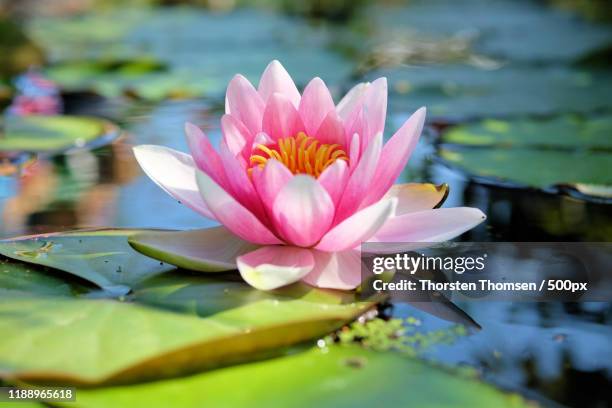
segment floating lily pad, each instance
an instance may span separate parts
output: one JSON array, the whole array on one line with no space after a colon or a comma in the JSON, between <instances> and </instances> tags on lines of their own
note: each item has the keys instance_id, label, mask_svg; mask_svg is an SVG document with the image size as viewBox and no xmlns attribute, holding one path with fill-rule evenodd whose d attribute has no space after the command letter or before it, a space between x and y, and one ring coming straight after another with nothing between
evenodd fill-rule
<instances>
[{"instance_id":1,"label":"floating lily pad","mask_svg":"<svg viewBox=\"0 0 612 408\"><path fill-rule=\"evenodd\" d=\"M127 240L129 235L144 231L140 230L102 229L103 230L81 231L33 236L0 241L0 254L24 262L51 267L73 274L91 282L112 294L120 295L129 292L132 286L141 281L152 276L172 270L173 266L164 264L136 252L129 246Z\"/></svg>"},{"instance_id":2,"label":"floating lily pad","mask_svg":"<svg viewBox=\"0 0 612 408\"><path fill-rule=\"evenodd\" d=\"M367 80L386 75L389 81L390 97L389 105L393 112L408 112L413 111L424 105L428 107L428 117L459 122L469 118L504 118L513 116L532 115L544 116L571 113L589 114L608 109L610 105L608 96L612 91L612 75L603 71L592 71L560 66L550 67L527 67L510 63L498 69L488 70L466 65L439 65L408 67L402 67L392 70L380 70L367 75Z\"/></svg>"},{"instance_id":3,"label":"floating lily pad","mask_svg":"<svg viewBox=\"0 0 612 408\"><path fill-rule=\"evenodd\" d=\"M200 278L197 285L188 279L153 279L152 286L141 285L131 304L109 299L100 300L53 298L7 298L0 305L0 378L47 383L52 382L79 384L123 383L168 377L260 357L265 354L278 353L282 347L323 335L354 319L374 305L370 302L349 302L346 294L313 289L298 285L270 293L264 293L250 287L244 282L225 279Z\"/></svg>"},{"instance_id":4,"label":"floating lily pad","mask_svg":"<svg viewBox=\"0 0 612 408\"><path fill-rule=\"evenodd\" d=\"M0 296L4 297L9 296L72 296L74 292L71 286L63 280L53 274L27 264L7 262L0 262Z\"/></svg>"},{"instance_id":5,"label":"floating lily pad","mask_svg":"<svg viewBox=\"0 0 612 408\"><path fill-rule=\"evenodd\" d=\"M201 96L211 88L211 83L206 78L198 77L187 71L172 71L164 64L149 58L142 58L129 60L69 61L52 66L45 71L46 75L55 82L61 84L64 90L77 92L90 91L110 98L128 94L140 98L157 101L166 98L185 98Z\"/></svg>"},{"instance_id":6,"label":"floating lily pad","mask_svg":"<svg viewBox=\"0 0 612 408\"><path fill-rule=\"evenodd\" d=\"M446 163L456 167L479 179L501 185L520 187L531 187L544 189L553 192L558 191L557 184L586 184L602 186L612 185L612 174L609 170L612 166L612 155L605 152L587 152L581 151L571 152L560 150L542 150L519 148L506 149L468 148L448 145L440 148L438 154ZM596 193L592 187L589 192Z\"/></svg>"},{"instance_id":7,"label":"floating lily pad","mask_svg":"<svg viewBox=\"0 0 612 408\"><path fill-rule=\"evenodd\" d=\"M612 131L612 116L603 116L585 119L576 117L565 116L546 120L518 120L512 121L488 120L452 127L441 135L441 140L444 144L439 150L439 156L448 164L459 167L473 177L497 184L502 184L507 186L540 188L552 192L575 192L585 196L609 198L609 186L612 186L612 176L609 171L612 165L612 140L609 136Z\"/></svg>"},{"instance_id":8,"label":"floating lily pad","mask_svg":"<svg viewBox=\"0 0 612 408\"><path fill-rule=\"evenodd\" d=\"M65 116L27 116L23 117L9 116L4 119L3 127L0 133L0 152L14 152L23 151L39 153L52 153L61 152L72 148L96 145L109 142L119 134L116 127L108 122L97 118Z\"/></svg>"},{"instance_id":9,"label":"floating lily pad","mask_svg":"<svg viewBox=\"0 0 612 408\"><path fill-rule=\"evenodd\" d=\"M405 358L389 352L372 352L356 346L334 346L324 349L314 349L288 356L245 365L235 366L186 378L122 387L93 390L78 390L78 403L88 407L131 407L143 404L151 408L172 406L183 408L213 406L233 406L265 407L276 406L307 407L346 407L399 406L437 407L446 406L519 407L530 406L523 398L515 394L507 394L477 380L473 375L445 370L410 358ZM70 403L60 404L68 407Z\"/></svg>"},{"instance_id":10,"label":"floating lily pad","mask_svg":"<svg viewBox=\"0 0 612 408\"><path fill-rule=\"evenodd\" d=\"M584 118L564 116L548 120L520 120L508 121L488 119L480 122L452 127L442 135L441 142L465 145L485 146L498 145L504 147L532 147L578 149L612 149L612 116L606 116L590 118Z\"/></svg>"}]
</instances>

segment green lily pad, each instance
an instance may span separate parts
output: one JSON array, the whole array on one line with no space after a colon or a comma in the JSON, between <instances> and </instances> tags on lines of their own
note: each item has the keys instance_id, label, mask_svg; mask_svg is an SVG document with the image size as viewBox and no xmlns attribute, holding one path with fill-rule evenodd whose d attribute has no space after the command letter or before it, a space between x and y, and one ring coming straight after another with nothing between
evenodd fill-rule
<instances>
[{"instance_id":1,"label":"green lily pad","mask_svg":"<svg viewBox=\"0 0 612 408\"><path fill-rule=\"evenodd\" d=\"M128 244L127 240L128 236L144 230L114 229L103 229L99 230L79 231L25 237L0 241L0 254L23 262L51 267L70 273L91 282L112 294L120 295L127 293L134 284L152 276L172 270L173 266L164 264L142 255L132 249Z\"/></svg>"},{"instance_id":2,"label":"green lily pad","mask_svg":"<svg viewBox=\"0 0 612 408\"><path fill-rule=\"evenodd\" d=\"M0 152L12 152L23 151L39 153L50 153L61 152L72 148L96 145L108 142L118 135L116 127L108 122L97 118L65 116L27 116L23 117L9 116L4 119L4 127L0 135Z\"/></svg>"},{"instance_id":3,"label":"green lily pad","mask_svg":"<svg viewBox=\"0 0 612 408\"><path fill-rule=\"evenodd\" d=\"M481 146L499 145L505 147L549 147L579 149L612 149L612 116L605 116L586 119L575 117L563 116L548 120L522 120L508 121L488 119L480 122L452 127L442 135L441 142L448 143Z\"/></svg>"},{"instance_id":4,"label":"green lily pad","mask_svg":"<svg viewBox=\"0 0 612 408\"><path fill-rule=\"evenodd\" d=\"M215 227L206 229L186 231L153 231L129 236L128 243L138 251L148 256L179 267L191 270L210 272L218 272L236 269L236 257L256 249L258 247L240 239L223 227Z\"/></svg>"},{"instance_id":5,"label":"green lily pad","mask_svg":"<svg viewBox=\"0 0 612 408\"><path fill-rule=\"evenodd\" d=\"M396 353L368 351L357 346L333 346L325 349L314 349L288 356L245 365L234 366L190 377L123 387L77 391L79 403L90 408L103 407L130 407L142 405L153 408L170 406L185 408L192 407L219 406L236 407L240 406L259 407L281 406L302 407L335 407L411 406L428 407L457 406L507 407L525 407L529 405L523 398L515 394L507 394L475 379L473 375L445 370L413 359L400 356ZM69 407L69 403L59 405Z\"/></svg>"},{"instance_id":6,"label":"green lily pad","mask_svg":"<svg viewBox=\"0 0 612 408\"><path fill-rule=\"evenodd\" d=\"M299 285L271 293L261 293L242 282L223 279L202 278L196 286L189 279L167 278L140 287L131 303L107 299L23 298L9 298L0 303L0 378L10 381L18 380L45 383L53 382L90 385L106 383L122 383L170 377L277 353L284 347L326 334L353 320L372 306L372 302L347 302L347 294L318 290Z\"/></svg>"},{"instance_id":7,"label":"green lily pad","mask_svg":"<svg viewBox=\"0 0 612 408\"><path fill-rule=\"evenodd\" d=\"M604 186L612 185L612 174L609 170L612 166L612 155L605 152L594 152L554 150L541 150L520 148L504 149L474 148L464 148L448 145L439 149L438 154L446 163L459 168L474 177L497 184L519 187L533 187L555 192L558 184L586 184ZM590 192L597 191L591 188Z\"/></svg>"},{"instance_id":8,"label":"green lily pad","mask_svg":"<svg viewBox=\"0 0 612 408\"><path fill-rule=\"evenodd\" d=\"M0 262L0 296L21 296L25 295L48 296L73 296L73 290L71 286L63 280L51 273L46 272L30 265L20 263L6 262Z\"/></svg>"},{"instance_id":9,"label":"green lily pad","mask_svg":"<svg viewBox=\"0 0 612 408\"><path fill-rule=\"evenodd\" d=\"M586 119L570 116L563 116L545 120L530 120L526 119L510 121L488 119L479 122L451 127L442 134L439 155L445 163L455 166L481 181L514 187L530 187L543 189L552 192L561 192L586 198L609 199L609 186L612 186L612 176L608 170L612 164L612 140L609 136L612 131L612 116L605 115Z\"/></svg>"},{"instance_id":10,"label":"green lily pad","mask_svg":"<svg viewBox=\"0 0 612 408\"><path fill-rule=\"evenodd\" d=\"M422 106L427 106L429 119L459 122L474 118L501 118L530 115L546 116L569 113L589 114L608 109L610 104L608 96L612 90L612 76L605 71L595 71L559 66L549 68L543 67L527 67L510 63L498 69L486 70L471 66L455 64L449 65L437 65L380 70L367 75L368 80L381 76L387 76L389 81L390 99L389 105L393 112L405 114L415 110Z\"/></svg>"}]
</instances>

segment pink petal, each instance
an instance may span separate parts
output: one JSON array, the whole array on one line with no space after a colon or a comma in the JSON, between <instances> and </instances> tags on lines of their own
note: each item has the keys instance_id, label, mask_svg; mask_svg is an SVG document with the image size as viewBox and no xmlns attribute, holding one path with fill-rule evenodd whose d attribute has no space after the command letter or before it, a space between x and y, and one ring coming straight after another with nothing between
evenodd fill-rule
<instances>
[{"instance_id":1,"label":"pink petal","mask_svg":"<svg viewBox=\"0 0 612 408\"><path fill-rule=\"evenodd\" d=\"M394 213L397 200L394 198L387 200L383 200L356 213L331 229L314 248L319 250L329 252L341 251L354 248L372 237L385 223Z\"/></svg>"},{"instance_id":2,"label":"pink petal","mask_svg":"<svg viewBox=\"0 0 612 408\"><path fill-rule=\"evenodd\" d=\"M237 257L237 264L241 275L245 281L255 288L262 290L270 290L296 282L301 279L313 269L314 265L314 261L313 256L310 250L306 249L287 246L266 246L241 256Z\"/></svg>"},{"instance_id":3,"label":"pink petal","mask_svg":"<svg viewBox=\"0 0 612 408\"><path fill-rule=\"evenodd\" d=\"M426 210L417 212L407 213L403 215L390 218L371 240L373 242L387 242L391 243L396 242L412 243L421 242L442 242L453 238L471 229L485 220L486 218L482 211L476 208L462 207L445 208Z\"/></svg>"},{"instance_id":4,"label":"pink petal","mask_svg":"<svg viewBox=\"0 0 612 408\"><path fill-rule=\"evenodd\" d=\"M333 111L335 114L335 107L330 93L326 85L321 79L317 77L311 80L305 89L299 107L299 112L306 129L308 135L315 135L321 124L327 115Z\"/></svg>"},{"instance_id":5,"label":"pink petal","mask_svg":"<svg viewBox=\"0 0 612 408\"><path fill-rule=\"evenodd\" d=\"M409 158L417 143L425 121L426 109L423 107L416 111L392 137L385 145L382 151L380 162L374 177L377 181L369 192L362 205L368 205L377 201L386 193L393 184L404 168Z\"/></svg>"},{"instance_id":6,"label":"pink petal","mask_svg":"<svg viewBox=\"0 0 612 408\"><path fill-rule=\"evenodd\" d=\"M195 182L195 175L196 169L195 164L191 156L162 146L146 145L140 145L133 148L136 159L146 174L159 186L170 195L186 205L190 208L206 217L214 220L215 217L201 197Z\"/></svg>"},{"instance_id":7,"label":"pink petal","mask_svg":"<svg viewBox=\"0 0 612 408\"><path fill-rule=\"evenodd\" d=\"M325 252L313 250L314 260L315 264L313 270L302 279L306 283L315 287L344 290L351 290L357 287L361 282L361 259L359 250L350 250L339 252Z\"/></svg>"},{"instance_id":8,"label":"pink petal","mask_svg":"<svg viewBox=\"0 0 612 408\"><path fill-rule=\"evenodd\" d=\"M266 207L270 214L272 214L272 208L275 200L279 192L290 179L294 177L288 168L283 164L274 159L270 159L266 163L264 168L254 167L252 174L253 183L262 203Z\"/></svg>"},{"instance_id":9,"label":"pink petal","mask_svg":"<svg viewBox=\"0 0 612 408\"><path fill-rule=\"evenodd\" d=\"M318 179L319 183L325 188L335 205L338 203L344 191L349 174L348 167L346 161L338 159L321 173Z\"/></svg>"},{"instance_id":10,"label":"pink petal","mask_svg":"<svg viewBox=\"0 0 612 408\"><path fill-rule=\"evenodd\" d=\"M405 184L399 184L393 185L384 198L396 197L399 201L396 209L395 216L402 215L408 213L432 209L440 205L445 199L448 193L448 186L444 184L437 186L433 184L423 183L409 183Z\"/></svg>"},{"instance_id":11,"label":"pink petal","mask_svg":"<svg viewBox=\"0 0 612 408\"><path fill-rule=\"evenodd\" d=\"M239 237L249 242L264 245L269 245L280 244L281 242L269 229L265 227L257 217L237 201L207 175L200 171L196 171L196 179L199 191L204 201L217 220Z\"/></svg>"},{"instance_id":12,"label":"pink petal","mask_svg":"<svg viewBox=\"0 0 612 408\"><path fill-rule=\"evenodd\" d=\"M345 131L342 123L334 110L331 110L323 120L315 134L316 139L325 144L338 144L345 150L347 145L346 140Z\"/></svg>"},{"instance_id":13,"label":"pink petal","mask_svg":"<svg viewBox=\"0 0 612 408\"><path fill-rule=\"evenodd\" d=\"M269 99L263 115L263 131L274 140L285 137L294 136L305 130L304 126L298 112L291 102L283 95L275 92Z\"/></svg>"},{"instance_id":14,"label":"pink petal","mask_svg":"<svg viewBox=\"0 0 612 408\"><path fill-rule=\"evenodd\" d=\"M209 175L213 180L222 186L227 186L227 178L220 158L218 154L211 144L208 138L200 128L188 122L185 125L185 129L188 145L197 166L200 169Z\"/></svg>"},{"instance_id":15,"label":"pink petal","mask_svg":"<svg viewBox=\"0 0 612 408\"><path fill-rule=\"evenodd\" d=\"M358 134L360 138L359 144L361 149L359 153L360 155L365 149L363 145L365 143L365 139L363 136L367 131L365 128L367 125L364 118L364 114L362 109L359 109L357 112L344 122L343 126L345 129L345 137L348 139L350 136L352 142L352 135Z\"/></svg>"},{"instance_id":16,"label":"pink petal","mask_svg":"<svg viewBox=\"0 0 612 408\"><path fill-rule=\"evenodd\" d=\"M336 106L336 110L340 118L344 121L361 105L365 92L369 85L369 83L359 83L352 88L342 99Z\"/></svg>"},{"instance_id":17,"label":"pink petal","mask_svg":"<svg viewBox=\"0 0 612 408\"><path fill-rule=\"evenodd\" d=\"M367 89L364 96L363 107L364 120L367 125L367 132L360 133L362 136L362 145L361 150L364 151L370 141L376 134L384 132L387 104L387 81L385 77L375 80Z\"/></svg>"},{"instance_id":18,"label":"pink petal","mask_svg":"<svg viewBox=\"0 0 612 408\"><path fill-rule=\"evenodd\" d=\"M225 143L234 156L242 155L247 160L245 149L246 147L250 147L253 141L253 136L249 130L245 127L243 123L229 114L225 114L221 119L221 126L223 135L223 139Z\"/></svg>"},{"instance_id":19,"label":"pink petal","mask_svg":"<svg viewBox=\"0 0 612 408\"><path fill-rule=\"evenodd\" d=\"M230 193L236 200L248 209L261 220L265 220L266 218L260 199L248 175L247 171L229 150L225 143L221 143L220 155L224 169L226 174L231 175L228 179L228 188L225 190Z\"/></svg>"},{"instance_id":20,"label":"pink petal","mask_svg":"<svg viewBox=\"0 0 612 408\"><path fill-rule=\"evenodd\" d=\"M236 75L230 82L227 89L226 98L226 113L231 115L242 122L251 133L255 134L261 130L263 113L265 106L264 102L259 94L247 79L240 75Z\"/></svg>"},{"instance_id":21,"label":"pink petal","mask_svg":"<svg viewBox=\"0 0 612 408\"><path fill-rule=\"evenodd\" d=\"M378 134L364 153L357 166L351 174L346 187L338 205L336 213L336 222L341 221L354 213L359 207L364 197L373 184L377 184L378 180L373 179L380 158L382 143L382 134Z\"/></svg>"},{"instance_id":22,"label":"pink petal","mask_svg":"<svg viewBox=\"0 0 612 408\"><path fill-rule=\"evenodd\" d=\"M296 175L288 181L278 194L274 202L273 209L274 219L277 229L286 241L298 246L307 247L314 245L328 230L334 217L334 204L326 191L312 176L302 175Z\"/></svg>"},{"instance_id":23,"label":"pink petal","mask_svg":"<svg viewBox=\"0 0 612 408\"><path fill-rule=\"evenodd\" d=\"M269 98L275 93L283 94L293 105L296 109L300 103L300 94L291 77L279 61L273 60L266 68L261 77L260 82L258 87L258 91L262 99L265 103L269 103Z\"/></svg>"},{"instance_id":24,"label":"pink petal","mask_svg":"<svg viewBox=\"0 0 612 408\"><path fill-rule=\"evenodd\" d=\"M350 140L349 157L349 161L350 165L354 168L358 164L360 156L360 139L358 134L353 134Z\"/></svg>"}]
</instances>

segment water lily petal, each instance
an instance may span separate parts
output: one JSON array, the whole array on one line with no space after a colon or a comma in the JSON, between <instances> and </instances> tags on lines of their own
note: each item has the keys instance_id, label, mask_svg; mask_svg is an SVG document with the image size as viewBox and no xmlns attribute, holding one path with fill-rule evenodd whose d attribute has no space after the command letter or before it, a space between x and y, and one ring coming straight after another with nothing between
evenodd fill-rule
<instances>
[{"instance_id":1,"label":"water lily petal","mask_svg":"<svg viewBox=\"0 0 612 408\"><path fill-rule=\"evenodd\" d=\"M408 213L390 218L376 233L370 242L401 242L405 243L432 242L442 242L453 238L469 230L484 221L486 217L482 211L476 208L462 207L442 208Z\"/></svg>"},{"instance_id":2,"label":"water lily petal","mask_svg":"<svg viewBox=\"0 0 612 408\"><path fill-rule=\"evenodd\" d=\"M264 245L269 245L280 244L281 242L258 218L229 194L213 180L207 175L201 171L196 171L196 179L200 194L208 207L218 221L239 237L249 242Z\"/></svg>"},{"instance_id":3,"label":"water lily petal","mask_svg":"<svg viewBox=\"0 0 612 408\"><path fill-rule=\"evenodd\" d=\"M377 182L373 185L364 201L362 205L366 206L381 199L393 184L404 168L409 158L417 143L425 121L426 109L422 107L414 113L383 147L379 164L374 177Z\"/></svg>"},{"instance_id":4,"label":"water lily petal","mask_svg":"<svg viewBox=\"0 0 612 408\"><path fill-rule=\"evenodd\" d=\"M274 202L273 211L275 224L277 229L286 241L298 246L307 247L315 244L329 228L334 216L334 206L332 200L326 190L313 177L305 175L296 175L288 181L278 194Z\"/></svg>"},{"instance_id":5,"label":"water lily petal","mask_svg":"<svg viewBox=\"0 0 612 408\"><path fill-rule=\"evenodd\" d=\"M311 251L307 249L287 246L266 246L236 258L239 271L244 280L252 286L261 290L272 290L298 281L311 271L314 266L314 260Z\"/></svg>"},{"instance_id":6,"label":"water lily petal","mask_svg":"<svg viewBox=\"0 0 612 408\"><path fill-rule=\"evenodd\" d=\"M403 215L407 213L431 209L438 207L442 204L448 195L449 189L447 184L436 185L427 183L409 183L405 184L397 184L392 186L385 196L385 198L396 197L399 201L396 209L395 216Z\"/></svg>"},{"instance_id":7,"label":"water lily petal","mask_svg":"<svg viewBox=\"0 0 612 408\"><path fill-rule=\"evenodd\" d=\"M340 252L325 252L313 250L315 265L312 271L302 279L306 283L312 286L323 288L346 290L351 290L357 287L361 282L361 262L360 251L352 249Z\"/></svg>"},{"instance_id":8,"label":"water lily petal","mask_svg":"<svg viewBox=\"0 0 612 408\"><path fill-rule=\"evenodd\" d=\"M383 200L354 214L331 229L321 240L315 247L315 249L328 252L342 251L353 248L370 239L385 223L394 213L398 199L392 198Z\"/></svg>"},{"instance_id":9,"label":"water lily petal","mask_svg":"<svg viewBox=\"0 0 612 408\"><path fill-rule=\"evenodd\" d=\"M345 150L347 145L344 126L334 110L331 110L321 123L315 134L316 139L320 141L320 143L327 144L338 144Z\"/></svg>"},{"instance_id":10,"label":"water lily petal","mask_svg":"<svg viewBox=\"0 0 612 408\"><path fill-rule=\"evenodd\" d=\"M234 156L230 151L226 144L222 143L220 147L220 156L226 174L230 175L228 178L228 188L225 189L234 198L260 219L266 218L261 201L246 170Z\"/></svg>"},{"instance_id":11,"label":"water lily petal","mask_svg":"<svg viewBox=\"0 0 612 408\"><path fill-rule=\"evenodd\" d=\"M243 123L253 135L262 130L262 120L265 104L259 94L248 80L241 75L236 75L229 83L226 94L226 113L230 114Z\"/></svg>"},{"instance_id":12,"label":"water lily petal","mask_svg":"<svg viewBox=\"0 0 612 408\"><path fill-rule=\"evenodd\" d=\"M263 115L263 131L274 140L285 137L294 136L305 130L303 123L298 112L289 99L283 95L275 92L269 99Z\"/></svg>"},{"instance_id":13,"label":"water lily petal","mask_svg":"<svg viewBox=\"0 0 612 408\"><path fill-rule=\"evenodd\" d=\"M360 155L360 139L358 134L353 134L349 141L350 145L349 150L349 162L352 168L356 167L356 166L359 161Z\"/></svg>"},{"instance_id":14,"label":"water lily petal","mask_svg":"<svg viewBox=\"0 0 612 408\"><path fill-rule=\"evenodd\" d=\"M216 182L225 188L228 182L225 171L218 153L213 147L208 138L200 128L188 122L185 125L185 129L188 145L197 167L209 175Z\"/></svg>"},{"instance_id":15,"label":"water lily petal","mask_svg":"<svg viewBox=\"0 0 612 408\"><path fill-rule=\"evenodd\" d=\"M379 133L384 133L387 105L387 79L383 77L372 82L365 92L362 110L363 110L363 119L365 124L365 128L356 130L362 137L361 150L364 151L367 147L374 136Z\"/></svg>"},{"instance_id":16,"label":"water lily petal","mask_svg":"<svg viewBox=\"0 0 612 408\"><path fill-rule=\"evenodd\" d=\"M335 206L337 205L344 191L349 174L348 166L345 160L338 159L323 171L318 178L319 183L324 187L330 196Z\"/></svg>"},{"instance_id":17,"label":"water lily petal","mask_svg":"<svg viewBox=\"0 0 612 408\"><path fill-rule=\"evenodd\" d=\"M336 213L336 222L341 221L354 213L359 208L362 201L373 183L375 185L379 182L374 177L380 158L382 145L382 134L379 133L374 139L361 158L357 166L351 174L346 187L338 205Z\"/></svg>"},{"instance_id":18,"label":"water lily petal","mask_svg":"<svg viewBox=\"0 0 612 408\"><path fill-rule=\"evenodd\" d=\"M370 84L369 82L364 82L356 85L352 88L349 91L341 100L336 106L336 110L340 118L345 122L348 118L357 108L363 102L363 98L366 90Z\"/></svg>"},{"instance_id":19,"label":"water lily petal","mask_svg":"<svg viewBox=\"0 0 612 408\"><path fill-rule=\"evenodd\" d=\"M237 269L236 258L237 257L253 250L257 247L239 238L223 226L210 228L185 231L153 231L131 235L128 240L131 246L140 252L152 258L186 269L205 272L219 272Z\"/></svg>"},{"instance_id":20,"label":"water lily petal","mask_svg":"<svg viewBox=\"0 0 612 408\"><path fill-rule=\"evenodd\" d=\"M254 167L252 174L253 183L262 202L269 212L269 214L272 214L272 208L278 193L293 176L293 175L285 165L274 159L270 159L266 163L264 168Z\"/></svg>"},{"instance_id":21,"label":"water lily petal","mask_svg":"<svg viewBox=\"0 0 612 408\"><path fill-rule=\"evenodd\" d=\"M197 212L210 219L216 219L200 195L195 180L196 166L191 156L165 147L152 145L140 145L133 148L136 159L146 174L159 186L170 195Z\"/></svg>"},{"instance_id":22,"label":"water lily petal","mask_svg":"<svg viewBox=\"0 0 612 408\"><path fill-rule=\"evenodd\" d=\"M283 94L292 104L296 109L300 103L300 94L294 82L289 74L279 61L273 60L266 68L263 73L259 82L258 91L264 103L268 103L271 96L275 93Z\"/></svg>"},{"instance_id":23,"label":"water lily petal","mask_svg":"<svg viewBox=\"0 0 612 408\"><path fill-rule=\"evenodd\" d=\"M223 135L223 139L225 143L234 156L242 155L244 159L248 159L247 154L250 153L250 147L253 142L254 135L247 129L243 123L229 114L225 114L221 119L221 127Z\"/></svg>"},{"instance_id":24,"label":"water lily petal","mask_svg":"<svg viewBox=\"0 0 612 408\"><path fill-rule=\"evenodd\" d=\"M307 135L315 135L321 124L326 117L331 112L335 112L335 107L329 90L325 84L320 78L316 77L310 81L304 90L302 98L299 107L299 113L306 128ZM339 126L342 126L341 121Z\"/></svg>"}]
</instances>

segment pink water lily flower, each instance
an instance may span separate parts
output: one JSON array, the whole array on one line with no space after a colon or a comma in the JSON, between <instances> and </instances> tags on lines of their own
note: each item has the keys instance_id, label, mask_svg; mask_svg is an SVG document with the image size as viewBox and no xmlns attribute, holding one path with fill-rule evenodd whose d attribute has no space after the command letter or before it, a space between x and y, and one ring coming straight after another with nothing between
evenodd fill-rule
<instances>
[{"instance_id":1,"label":"pink water lily flower","mask_svg":"<svg viewBox=\"0 0 612 408\"><path fill-rule=\"evenodd\" d=\"M472 228L484 220L484 214L476 208L434 208L442 199L439 189L417 184L394 185L416 145L425 120L425 108L418 109L383 146L387 99L387 83L385 78L357 85L336 105L321 78L313 78L301 94L288 73L278 61L272 61L263 73L257 89L243 76L236 74L227 87L225 113L221 119L222 139L218 150L214 149L206 135L195 125L187 123L186 130L191 156L165 147L148 145L134 147L136 158L148 176L172 196L204 216L219 222L225 246L244 249L233 254L234 258L215 263L228 270L237 268L246 282L259 289L269 290L301 280L313 286L350 290L361 284L360 245L365 242L437 242L450 239ZM201 243L203 258L210 249L209 243Z\"/></svg>"}]
</instances>

